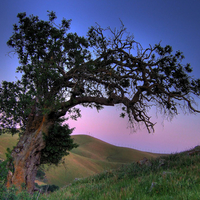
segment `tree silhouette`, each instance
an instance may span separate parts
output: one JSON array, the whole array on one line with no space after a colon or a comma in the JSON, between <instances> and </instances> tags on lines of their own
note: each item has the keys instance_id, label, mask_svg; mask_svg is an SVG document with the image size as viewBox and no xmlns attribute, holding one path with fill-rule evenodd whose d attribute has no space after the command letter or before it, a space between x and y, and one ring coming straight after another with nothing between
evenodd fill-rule
<instances>
[{"instance_id":1,"label":"tree silhouette","mask_svg":"<svg viewBox=\"0 0 200 200\"><path fill-rule=\"evenodd\" d=\"M17 127L20 126L20 138L18 143L11 153L15 170L9 172L7 187L14 184L21 190L21 183L25 184L30 193L34 190L34 182L38 166L42 163L51 163L55 164L70 150L76 146L70 136L72 130L67 125L61 126L65 115L74 119L81 116L80 110L76 106L81 105L99 110L106 106L122 105L121 117L127 116L134 129L137 123L143 123L149 132L154 130L154 125L147 111L154 105L167 116L177 116L179 108L188 109L190 113L199 112L193 106L195 96L200 96L200 80L190 77L192 70L189 64L181 64L184 55L179 51L172 55L172 46L163 47L159 44L143 49L141 45L134 40L133 36L127 33L122 22L120 30L108 28L104 29L97 24L89 29L86 37L81 37L74 33L69 33L70 21L63 19L60 25L55 24L56 16L54 12L48 12L49 20L44 21L33 15L27 17L25 13L18 13L19 23L13 26L14 32L7 43L18 55L20 65L16 71L22 73L21 79L14 82L3 81L0 90L1 133L5 133L9 129L13 135L18 131ZM53 157L57 153L57 159Z\"/></svg>"}]
</instances>

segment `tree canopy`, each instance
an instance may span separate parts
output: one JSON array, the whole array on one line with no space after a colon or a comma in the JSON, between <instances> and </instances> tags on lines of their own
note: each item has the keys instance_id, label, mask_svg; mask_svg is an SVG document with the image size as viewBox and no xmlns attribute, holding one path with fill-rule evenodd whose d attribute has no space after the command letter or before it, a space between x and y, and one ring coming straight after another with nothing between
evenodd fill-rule
<instances>
[{"instance_id":1,"label":"tree canopy","mask_svg":"<svg viewBox=\"0 0 200 200\"><path fill-rule=\"evenodd\" d=\"M80 116L79 111L72 109L76 105L81 104L85 106L95 107L99 110L104 105L124 104L122 117L126 112L131 122L143 122L149 131L154 128L147 111L153 104L163 109L166 114L177 115L177 107L182 105L181 101L186 103L190 111L194 112L196 111L192 106L193 100L191 94L199 95L200 79L196 80L188 75L193 71L189 64L184 66L180 63L185 56L179 51L172 55L172 47L168 45L162 48L159 43L153 47L150 45L148 49L143 49L140 43L136 42L132 35L126 33L126 29L122 23L120 30L103 29L99 25L90 28L86 37L80 37L75 33L70 33L69 30L71 20L67 20L63 19L61 25L57 26L55 23L56 16L54 12L49 12L49 21L40 20L37 16L26 17L26 13L18 13L19 25L15 24L13 27L14 33L7 43L18 54L20 66L16 69L23 74L21 80L14 82L3 81L1 91L1 125L7 128L16 128L17 123L21 127L25 128L31 111L31 105L36 103L38 110L52 114L57 118L63 116L68 112L76 112L75 117ZM109 31L110 35L107 37L105 31Z\"/></svg>"},{"instance_id":2,"label":"tree canopy","mask_svg":"<svg viewBox=\"0 0 200 200\"><path fill-rule=\"evenodd\" d=\"M182 52L178 51L173 54L172 47L168 45L163 48L160 43L144 49L140 43L134 40L134 36L128 33L122 22L120 29L103 28L99 25L90 27L86 36L81 38L77 33L72 33L69 31L71 20L62 19L60 26L56 24L56 14L48 11L49 21L40 20L38 16L26 16L26 13L18 13L19 23L13 25L13 34L7 42L8 46L14 49L14 53L17 53L19 60L19 65L16 72L22 73L21 79L14 82L3 81L0 90L0 123L2 132L8 129L14 134L17 130L18 125L24 131L21 135L27 138L29 134L33 132L38 133L41 129L42 125L45 120L49 122L48 129L43 130L46 136L51 136L50 132L56 127L61 127L59 120L67 114L71 118L76 119L81 116L80 110L75 106L80 105L87 107L95 108L99 110L106 106L113 106L118 104L122 106L121 118L127 115L130 123L135 127L135 124L143 123L149 132L154 130L154 123L149 115L149 109L154 105L167 116L171 116L178 115L178 108L188 109L190 113L200 112L193 107L194 100L194 96L200 96L200 79L194 79L191 75L192 69L189 64L181 64L184 57ZM45 144L40 150L44 149Z\"/></svg>"}]
</instances>

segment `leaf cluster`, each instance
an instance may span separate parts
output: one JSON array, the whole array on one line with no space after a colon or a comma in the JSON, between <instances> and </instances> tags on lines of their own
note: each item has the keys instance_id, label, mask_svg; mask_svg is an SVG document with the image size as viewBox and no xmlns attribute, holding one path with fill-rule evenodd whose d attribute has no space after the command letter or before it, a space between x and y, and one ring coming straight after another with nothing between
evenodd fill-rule
<instances>
[{"instance_id":1,"label":"leaf cluster","mask_svg":"<svg viewBox=\"0 0 200 200\"><path fill-rule=\"evenodd\" d=\"M104 29L97 24L89 29L86 37L77 36L77 33L70 33L69 29L71 21L63 19L60 25L55 24L56 16L54 12L49 12L49 21L44 21L33 15L27 17L25 13L18 13L19 23L13 26L14 32L7 43L18 55L20 65L16 71L22 73L22 77L19 81L11 83L4 81L0 89L0 100L1 124L2 128L8 128L12 130L16 130L17 125L25 129L28 121L34 121L39 116L46 116L53 121L59 119L67 114L75 119L81 116L80 112L74 107L81 105L99 110L105 106L113 106L118 104L122 105L122 118L127 115L132 127L135 128L136 124L144 123L149 132L154 129L154 125L148 112L151 107L155 106L166 116L172 117L178 114L178 108L188 109L190 113L200 112L193 107L194 100L194 96L200 96L200 79L194 79L191 75L192 69L189 64L181 64L184 57L183 53L179 51L173 53L172 48L169 44L163 47L159 44L144 49L141 44L135 41L133 35L128 33L122 22L119 30L108 28Z\"/></svg>"},{"instance_id":2,"label":"leaf cluster","mask_svg":"<svg viewBox=\"0 0 200 200\"><path fill-rule=\"evenodd\" d=\"M46 145L44 149L42 150L41 155L41 164L49 164L49 165L53 164L57 165L61 161L63 157L68 155L70 150L71 150L74 148L78 147L78 146L70 136L70 135L74 129L70 129L67 124L62 125L61 122L57 122L49 128L48 134L46 137L45 133L43 136L46 143Z\"/></svg>"}]
</instances>

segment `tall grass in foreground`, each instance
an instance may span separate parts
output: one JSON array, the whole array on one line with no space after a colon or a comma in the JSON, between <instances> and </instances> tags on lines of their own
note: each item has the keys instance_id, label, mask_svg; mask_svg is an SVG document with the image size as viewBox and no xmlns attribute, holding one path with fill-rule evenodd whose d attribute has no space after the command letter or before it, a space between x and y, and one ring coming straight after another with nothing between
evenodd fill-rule
<instances>
[{"instance_id":1,"label":"tall grass in foreground","mask_svg":"<svg viewBox=\"0 0 200 200\"><path fill-rule=\"evenodd\" d=\"M151 160L151 165L139 165L136 163L132 163L124 166L116 170L110 170L91 177L74 181L72 184L53 193L41 195L39 199L43 200L47 199L52 200L58 199L61 200L93 200L97 199L116 200L120 199L127 200L142 200L157 199L161 200L176 199L184 199L195 200L200 199L200 157L199 153L191 156L185 153L179 154L172 154L166 157L157 158L156 160Z\"/></svg>"},{"instance_id":2,"label":"tall grass in foreground","mask_svg":"<svg viewBox=\"0 0 200 200\"><path fill-rule=\"evenodd\" d=\"M172 199L181 200L196 200L200 199L200 150L192 155L188 155L187 153L173 154L165 157L161 157L154 160L150 160L151 164L145 165L140 165L136 163L132 163L127 165L124 165L120 168L116 170L108 170L96 175L87 178L74 180L71 184L55 192L48 194L35 193L34 196L29 196L23 195L26 200L67 200L117 200L121 199L126 200L149 200L153 199L166 200Z\"/></svg>"}]
</instances>

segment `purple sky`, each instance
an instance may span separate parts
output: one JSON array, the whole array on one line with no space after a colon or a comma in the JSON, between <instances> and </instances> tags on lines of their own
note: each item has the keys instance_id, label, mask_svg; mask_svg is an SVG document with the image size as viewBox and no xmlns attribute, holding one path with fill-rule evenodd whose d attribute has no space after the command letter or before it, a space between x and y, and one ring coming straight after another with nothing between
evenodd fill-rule
<instances>
[{"instance_id":1,"label":"purple sky","mask_svg":"<svg viewBox=\"0 0 200 200\"><path fill-rule=\"evenodd\" d=\"M32 1L28 0L7 0L1 1L0 10L0 25L1 29L0 46L0 81L3 80L11 81L15 80L15 70L18 65L17 55L9 57L7 54L11 49L6 46L6 42L12 34L12 25L17 22L16 15L20 12L25 12L28 14L38 15L41 19L47 19L47 10L51 10L55 11L58 17L58 24L62 18L72 19L70 32L76 32L80 35L86 35L88 28L96 22L105 28L109 26L112 28L120 27L120 18L129 32L134 34L135 40L141 43L143 47L148 47L149 44L153 45L160 42L163 46L167 44L172 45L174 51L179 50L183 52L186 58L183 63L189 62L193 68L193 76L200 79L200 58L199 54L200 40L200 1L182 0L142 0L138 1L134 0L56 0L36 0ZM170 122L164 120L164 127L161 114L156 119L156 111L152 109L151 114L154 122L158 122L155 128L155 133L149 135L143 127L135 133L128 129L127 120L119 117L120 111L119 107L107 107L99 113L94 110L82 108L82 118L77 121L69 121L69 125L76 128L74 133L88 134L113 144L121 146L125 146L141 150L154 152L167 153L181 151L195 146L200 144L200 114L194 115L184 115L180 110L180 115L175 118ZM200 105L200 101L198 98L196 102Z\"/></svg>"}]
</instances>

